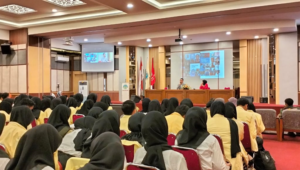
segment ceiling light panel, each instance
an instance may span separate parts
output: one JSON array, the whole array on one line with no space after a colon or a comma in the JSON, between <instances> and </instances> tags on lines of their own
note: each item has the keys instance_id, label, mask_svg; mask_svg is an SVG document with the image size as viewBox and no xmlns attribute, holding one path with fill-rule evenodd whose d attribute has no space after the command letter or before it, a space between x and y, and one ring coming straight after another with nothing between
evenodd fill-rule
<instances>
[{"instance_id":1,"label":"ceiling light panel","mask_svg":"<svg viewBox=\"0 0 300 170\"><path fill-rule=\"evenodd\" d=\"M65 7L69 7L81 5L87 4L80 0L43 0L45 1L59 6Z\"/></svg>"},{"instance_id":2,"label":"ceiling light panel","mask_svg":"<svg viewBox=\"0 0 300 170\"><path fill-rule=\"evenodd\" d=\"M25 14L29 13L36 12L35 10L30 8L24 7L19 5L11 4L12 5L1 6L0 9L1 10L3 11L12 13L17 14Z\"/></svg>"}]
</instances>

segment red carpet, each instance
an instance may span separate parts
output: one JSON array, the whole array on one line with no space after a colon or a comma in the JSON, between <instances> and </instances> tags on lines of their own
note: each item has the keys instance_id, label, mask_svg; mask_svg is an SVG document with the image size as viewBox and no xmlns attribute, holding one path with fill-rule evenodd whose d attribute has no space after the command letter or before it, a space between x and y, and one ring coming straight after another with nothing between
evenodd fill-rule
<instances>
[{"instance_id":1,"label":"red carpet","mask_svg":"<svg viewBox=\"0 0 300 170\"><path fill-rule=\"evenodd\" d=\"M300 168L300 159L299 161L300 155L300 150L299 152L300 146L300 137L298 136L295 138L288 137L287 135L284 136L284 140L283 142L277 141L276 136L277 135L269 135L263 134L264 140L264 148L269 151L272 157L274 158L276 165L277 170L299 170Z\"/></svg>"}]
</instances>

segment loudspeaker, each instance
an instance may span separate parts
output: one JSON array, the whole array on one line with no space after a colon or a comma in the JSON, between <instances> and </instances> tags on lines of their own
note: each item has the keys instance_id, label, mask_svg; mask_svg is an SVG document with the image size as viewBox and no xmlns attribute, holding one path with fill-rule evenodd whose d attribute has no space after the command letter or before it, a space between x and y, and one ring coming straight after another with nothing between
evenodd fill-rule
<instances>
[{"instance_id":1,"label":"loudspeaker","mask_svg":"<svg viewBox=\"0 0 300 170\"><path fill-rule=\"evenodd\" d=\"M253 103L254 99L254 97L252 96L241 96L241 98L246 98L249 102Z\"/></svg>"},{"instance_id":2,"label":"loudspeaker","mask_svg":"<svg viewBox=\"0 0 300 170\"><path fill-rule=\"evenodd\" d=\"M114 48L114 55L117 55L117 49L115 45Z\"/></svg>"},{"instance_id":3,"label":"loudspeaker","mask_svg":"<svg viewBox=\"0 0 300 170\"><path fill-rule=\"evenodd\" d=\"M131 95L131 100L135 102L135 103L139 103L141 99L140 97L135 95Z\"/></svg>"},{"instance_id":4,"label":"loudspeaker","mask_svg":"<svg viewBox=\"0 0 300 170\"><path fill-rule=\"evenodd\" d=\"M260 97L260 103L268 103L268 98L266 97Z\"/></svg>"}]
</instances>

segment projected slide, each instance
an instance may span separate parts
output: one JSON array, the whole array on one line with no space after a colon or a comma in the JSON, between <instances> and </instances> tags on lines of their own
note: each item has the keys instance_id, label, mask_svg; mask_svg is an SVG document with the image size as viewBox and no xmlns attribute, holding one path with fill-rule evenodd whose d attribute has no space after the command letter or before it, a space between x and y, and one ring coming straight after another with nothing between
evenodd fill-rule
<instances>
[{"instance_id":1,"label":"projected slide","mask_svg":"<svg viewBox=\"0 0 300 170\"><path fill-rule=\"evenodd\" d=\"M114 56L113 52L101 52L97 53L85 53L84 56L84 62L87 63L102 63L113 62L114 60Z\"/></svg>"},{"instance_id":2,"label":"projected slide","mask_svg":"<svg viewBox=\"0 0 300 170\"><path fill-rule=\"evenodd\" d=\"M224 78L225 73L223 72L225 71L224 66L224 50L220 50L222 51L205 51L193 53L185 54L184 58L184 62L183 68L185 77L199 77L203 79Z\"/></svg>"}]
</instances>

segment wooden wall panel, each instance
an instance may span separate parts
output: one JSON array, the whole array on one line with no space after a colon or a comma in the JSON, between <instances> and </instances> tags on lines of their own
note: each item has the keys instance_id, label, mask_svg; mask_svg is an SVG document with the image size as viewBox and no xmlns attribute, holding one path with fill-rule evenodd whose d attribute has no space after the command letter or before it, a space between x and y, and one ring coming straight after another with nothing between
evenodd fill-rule
<instances>
[{"instance_id":1,"label":"wooden wall panel","mask_svg":"<svg viewBox=\"0 0 300 170\"><path fill-rule=\"evenodd\" d=\"M20 44L27 44L28 42L28 29L26 28L21 28L23 29L11 30L9 31L10 37L10 42L13 42L11 43L15 45Z\"/></svg>"},{"instance_id":2,"label":"wooden wall panel","mask_svg":"<svg viewBox=\"0 0 300 170\"><path fill-rule=\"evenodd\" d=\"M43 58L39 61L42 61L41 66L42 66L41 71L42 69L43 74L41 79L43 80L42 83L42 87L41 85L42 89L41 88L42 92L50 92L51 86L50 88L51 80L51 58L50 49L44 48L42 49L43 55L39 57L41 57Z\"/></svg>"},{"instance_id":3,"label":"wooden wall panel","mask_svg":"<svg viewBox=\"0 0 300 170\"><path fill-rule=\"evenodd\" d=\"M2 69L2 81L1 79L2 83L2 88L3 92L11 92L9 91L10 89L9 85L10 83L10 77L11 79L10 74L10 66L3 66Z\"/></svg>"},{"instance_id":4,"label":"wooden wall panel","mask_svg":"<svg viewBox=\"0 0 300 170\"><path fill-rule=\"evenodd\" d=\"M92 77L92 73L87 73L86 76L87 74L87 79L89 83L89 90L93 90L94 89L93 86ZM78 82L77 83L78 85Z\"/></svg>"},{"instance_id":5,"label":"wooden wall panel","mask_svg":"<svg viewBox=\"0 0 300 170\"><path fill-rule=\"evenodd\" d=\"M39 49L36 47L28 47L28 79L29 93L39 93L39 89L41 80L39 79L40 73L39 69L40 65L39 56Z\"/></svg>"},{"instance_id":6,"label":"wooden wall panel","mask_svg":"<svg viewBox=\"0 0 300 170\"><path fill-rule=\"evenodd\" d=\"M98 73L98 78L97 76L98 80L98 88L97 86L98 91L103 91L104 89L104 83L103 85L104 78L104 74L102 73Z\"/></svg>"},{"instance_id":7,"label":"wooden wall panel","mask_svg":"<svg viewBox=\"0 0 300 170\"><path fill-rule=\"evenodd\" d=\"M113 87L113 91L119 91L119 70L115 70L113 79L114 79Z\"/></svg>"},{"instance_id":8,"label":"wooden wall panel","mask_svg":"<svg viewBox=\"0 0 300 170\"><path fill-rule=\"evenodd\" d=\"M240 40L239 48L240 56L240 89L240 96L248 96L248 85L247 87L248 81L248 72L248 59L247 40Z\"/></svg>"},{"instance_id":9,"label":"wooden wall panel","mask_svg":"<svg viewBox=\"0 0 300 170\"><path fill-rule=\"evenodd\" d=\"M89 73L87 74L91 74L91 79L90 83L91 83L93 88L90 90L97 91L98 91L98 83L99 83L98 79L98 75L97 74L99 73Z\"/></svg>"},{"instance_id":10,"label":"wooden wall panel","mask_svg":"<svg viewBox=\"0 0 300 170\"><path fill-rule=\"evenodd\" d=\"M72 80L73 90L74 94L78 93L79 89L78 91L78 82L81 80L87 80L87 74L80 71L73 71L72 74Z\"/></svg>"},{"instance_id":11,"label":"wooden wall panel","mask_svg":"<svg viewBox=\"0 0 300 170\"><path fill-rule=\"evenodd\" d=\"M60 87L60 91L64 86L64 75L63 77L64 73L64 70L57 70L57 76L58 74L57 79L57 83L58 83Z\"/></svg>"},{"instance_id":12,"label":"wooden wall panel","mask_svg":"<svg viewBox=\"0 0 300 170\"><path fill-rule=\"evenodd\" d=\"M107 73L106 89L108 91L113 91L113 82L114 84L113 79L113 73Z\"/></svg>"},{"instance_id":13,"label":"wooden wall panel","mask_svg":"<svg viewBox=\"0 0 300 170\"><path fill-rule=\"evenodd\" d=\"M10 66L10 88L9 92L16 93L18 92L18 84L21 82L18 82L18 66Z\"/></svg>"},{"instance_id":14,"label":"wooden wall panel","mask_svg":"<svg viewBox=\"0 0 300 170\"><path fill-rule=\"evenodd\" d=\"M18 92L21 93L27 93L27 89L28 91L27 86L27 66L25 65L19 65L18 68L18 83L19 81L18 86Z\"/></svg>"},{"instance_id":15,"label":"wooden wall panel","mask_svg":"<svg viewBox=\"0 0 300 170\"><path fill-rule=\"evenodd\" d=\"M51 70L51 91L57 91L57 70Z\"/></svg>"},{"instance_id":16,"label":"wooden wall panel","mask_svg":"<svg viewBox=\"0 0 300 170\"><path fill-rule=\"evenodd\" d=\"M62 91L70 91L70 71L68 71L64 70L63 75L63 83L64 85L62 89L64 90Z\"/></svg>"}]
</instances>

